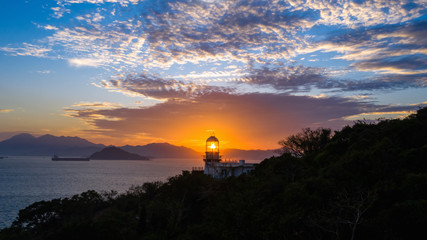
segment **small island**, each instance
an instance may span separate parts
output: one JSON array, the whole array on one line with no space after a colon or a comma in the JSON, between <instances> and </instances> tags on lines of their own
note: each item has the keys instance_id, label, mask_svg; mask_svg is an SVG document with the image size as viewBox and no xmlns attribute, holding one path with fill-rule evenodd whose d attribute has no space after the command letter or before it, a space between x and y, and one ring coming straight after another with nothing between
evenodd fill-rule
<instances>
[{"instance_id":1,"label":"small island","mask_svg":"<svg viewBox=\"0 0 427 240\"><path fill-rule=\"evenodd\" d=\"M139 154L130 153L126 151L116 147L112 146L105 148L98 152L93 153L89 158L91 160L149 160L149 158L148 157L137 155Z\"/></svg>"}]
</instances>

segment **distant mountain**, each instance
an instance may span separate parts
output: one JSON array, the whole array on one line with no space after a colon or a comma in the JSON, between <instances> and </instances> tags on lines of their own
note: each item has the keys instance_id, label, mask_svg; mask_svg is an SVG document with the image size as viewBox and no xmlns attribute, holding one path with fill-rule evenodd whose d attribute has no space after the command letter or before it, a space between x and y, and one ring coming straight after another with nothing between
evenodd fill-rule
<instances>
[{"instance_id":1,"label":"distant mountain","mask_svg":"<svg viewBox=\"0 0 427 240\"><path fill-rule=\"evenodd\" d=\"M224 149L221 153L223 159L233 159L238 160L242 159L247 160L264 160L264 159L272 157L274 155L279 155L274 151L276 150L251 150L231 149Z\"/></svg>"},{"instance_id":2,"label":"distant mountain","mask_svg":"<svg viewBox=\"0 0 427 240\"><path fill-rule=\"evenodd\" d=\"M58 137L51 135L44 135L39 137L35 137L30 134L24 133L12 137L4 141L0 142L0 155L5 155L38 156L43 156L57 154L63 156L88 156L94 152L99 151L106 146L102 144L95 144L78 137L63 137L65 136Z\"/></svg>"},{"instance_id":3,"label":"distant mountain","mask_svg":"<svg viewBox=\"0 0 427 240\"><path fill-rule=\"evenodd\" d=\"M92 154L105 148L106 146L102 144L96 144L78 137L59 137L51 135L44 135L39 137L35 137L28 133L24 133L12 137L6 140L0 142L0 156L50 156L54 154L61 156L71 156L88 157ZM177 146L167 143L152 143L147 145L133 146L126 145L119 148L131 153L137 154L151 158L201 158L203 154L187 147ZM229 149L221 150L221 155L227 159L263 160L274 155L274 151L270 150L251 150Z\"/></svg>"},{"instance_id":4,"label":"distant mountain","mask_svg":"<svg viewBox=\"0 0 427 240\"><path fill-rule=\"evenodd\" d=\"M152 143L147 145L139 146L131 146L127 145L120 148L129 152L135 153L153 158L201 158L202 154L197 152L193 149L181 146L177 146L166 143Z\"/></svg>"},{"instance_id":5,"label":"distant mountain","mask_svg":"<svg viewBox=\"0 0 427 240\"><path fill-rule=\"evenodd\" d=\"M89 157L92 160L149 160L149 158L134 153L130 153L122 149L112 146L104 148L100 151L93 154Z\"/></svg>"}]
</instances>

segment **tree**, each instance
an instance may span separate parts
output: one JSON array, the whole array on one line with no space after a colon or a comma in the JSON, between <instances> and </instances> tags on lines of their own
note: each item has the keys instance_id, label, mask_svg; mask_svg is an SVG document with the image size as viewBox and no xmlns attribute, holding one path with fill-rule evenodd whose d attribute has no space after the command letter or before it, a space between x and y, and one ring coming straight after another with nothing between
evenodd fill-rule
<instances>
[{"instance_id":1,"label":"tree","mask_svg":"<svg viewBox=\"0 0 427 240\"><path fill-rule=\"evenodd\" d=\"M282 154L289 153L296 157L301 157L307 154L309 154L320 150L328 143L331 138L331 129L320 128L316 130L312 130L309 128L305 128L302 132L292 135L288 137L284 140L279 141L279 143L282 147Z\"/></svg>"}]
</instances>

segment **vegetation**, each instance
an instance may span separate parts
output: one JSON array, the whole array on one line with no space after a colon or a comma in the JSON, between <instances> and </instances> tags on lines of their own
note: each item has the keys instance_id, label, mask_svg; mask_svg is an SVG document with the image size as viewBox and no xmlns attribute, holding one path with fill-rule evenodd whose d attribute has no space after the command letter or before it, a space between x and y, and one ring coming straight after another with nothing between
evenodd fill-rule
<instances>
[{"instance_id":1,"label":"vegetation","mask_svg":"<svg viewBox=\"0 0 427 240\"><path fill-rule=\"evenodd\" d=\"M252 173L235 178L215 179L198 172L186 172L171 178L166 183L154 182L131 188L126 194L88 192L68 198L37 202L20 211L17 219L10 227L0 231L0 239L291 239L416 239L424 235L427 218L427 107L402 120L387 120L374 124L359 122L334 133L327 129L310 130L305 128L302 133L290 137L280 142L283 147L282 155L264 160Z\"/></svg>"}]
</instances>

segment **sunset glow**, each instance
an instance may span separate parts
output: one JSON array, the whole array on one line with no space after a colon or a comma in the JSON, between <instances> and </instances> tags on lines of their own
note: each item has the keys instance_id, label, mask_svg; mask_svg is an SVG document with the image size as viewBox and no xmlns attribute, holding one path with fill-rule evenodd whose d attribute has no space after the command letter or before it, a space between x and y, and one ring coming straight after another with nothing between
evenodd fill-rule
<instances>
[{"instance_id":1,"label":"sunset glow","mask_svg":"<svg viewBox=\"0 0 427 240\"><path fill-rule=\"evenodd\" d=\"M277 149L278 141L307 127L313 128L324 127L338 129L357 120L404 117L427 104L427 21L425 0L387 1L317 1L225 0L217 1L195 0L191 1L123 0L69 0L37 1L6 1L0 11L2 26L0 30L0 141L24 131L36 135L50 134L81 137L93 142L119 146L163 142L190 147L203 153L206 140L212 130L221 138L221 148L260 149Z\"/></svg>"}]
</instances>

